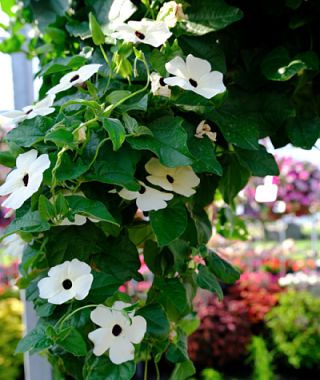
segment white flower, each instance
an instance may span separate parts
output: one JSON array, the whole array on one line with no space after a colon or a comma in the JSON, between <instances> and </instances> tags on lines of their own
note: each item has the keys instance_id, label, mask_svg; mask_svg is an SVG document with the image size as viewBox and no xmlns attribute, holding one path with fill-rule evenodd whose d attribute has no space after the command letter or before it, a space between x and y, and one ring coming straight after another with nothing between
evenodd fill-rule
<instances>
[{"instance_id":1,"label":"white flower","mask_svg":"<svg viewBox=\"0 0 320 380\"><path fill-rule=\"evenodd\" d=\"M150 45L154 47L158 47L162 45L172 34L165 23L160 21L154 21L144 19L140 21L130 21L126 24L122 24L117 26L115 32L111 36L117 39L121 39L127 42L138 43L140 42L146 44Z\"/></svg>"},{"instance_id":2,"label":"white flower","mask_svg":"<svg viewBox=\"0 0 320 380\"><path fill-rule=\"evenodd\" d=\"M23 252L26 245L25 241L17 234L11 234L3 239L2 242L6 254L12 257L21 258Z\"/></svg>"},{"instance_id":3,"label":"white flower","mask_svg":"<svg viewBox=\"0 0 320 380\"><path fill-rule=\"evenodd\" d=\"M170 28L174 27L179 20L186 20L187 16L184 14L182 4L179 4L174 1L170 1L165 3L164 3L162 7L161 7L157 16L157 21L164 21L167 25Z\"/></svg>"},{"instance_id":4,"label":"white flower","mask_svg":"<svg viewBox=\"0 0 320 380\"><path fill-rule=\"evenodd\" d=\"M38 152L33 149L18 156L16 162L16 169L15 169L9 173L4 184L0 188L0 196L11 194L2 204L3 207L17 209L39 189L43 178L43 172L50 167L50 162L48 154L43 154L38 157L37 158Z\"/></svg>"},{"instance_id":5,"label":"white flower","mask_svg":"<svg viewBox=\"0 0 320 380\"><path fill-rule=\"evenodd\" d=\"M37 116L45 116L55 111L55 108L52 107L55 97L54 95L49 95L33 105L28 106L24 107L22 111L18 110L15 110L4 113L3 116L10 119L12 123L18 123L26 119L31 119Z\"/></svg>"},{"instance_id":6,"label":"white flower","mask_svg":"<svg viewBox=\"0 0 320 380\"><path fill-rule=\"evenodd\" d=\"M207 124L205 120L202 120L198 125L196 129L196 132L195 137L199 138L203 138L204 135L206 135L211 141L216 142L216 138L217 134L216 133L211 131L211 129L210 125Z\"/></svg>"},{"instance_id":7,"label":"white flower","mask_svg":"<svg viewBox=\"0 0 320 380\"><path fill-rule=\"evenodd\" d=\"M190 90L208 99L209 99L220 93L223 93L226 89L223 83L223 74L217 71L211 71L211 66L208 61L195 57L191 54L189 54L186 59L186 63L181 57L176 57L170 61L165 66L167 71L175 77L164 78L164 82L169 85L174 86L178 86L186 90Z\"/></svg>"},{"instance_id":8,"label":"white flower","mask_svg":"<svg viewBox=\"0 0 320 380\"><path fill-rule=\"evenodd\" d=\"M142 188L138 191L130 191L126 189L122 189L119 193L121 197L127 200L131 200L136 199L137 207L143 211L147 211L163 209L167 207L166 201L172 200L174 194L162 192L158 190L148 186L141 182L140 183Z\"/></svg>"},{"instance_id":9,"label":"white flower","mask_svg":"<svg viewBox=\"0 0 320 380\"><path fill-rule=\"evenodd\" d=\"M108 18L111 24L112 24L111 27L115 27L120 23L122 23L131 17L133 13L137 10L137 7L129 0L114 0L112 4L108 14Z\"/></svg>"},{"instance_id":10,"label":"white flower","mask_svg":"<svg viewBox=\"0 0 320 380\"><path fill-rule=\"evenodd\" d=\"M189 166L183 166L172 168L167 167L161 164L159 160L155 158L151 158L145 166L146 171L152 175L147 176L147 180L154 185L159 186L166 190L175 192L184 196L188 197L192 195L196 192L194 189L200 182L199 177L194 173L193 169Z\"/></svg>"},{"instance_id":11,"label":"white flower","mask_svg":"<svg viewBox=\"0 0 320 380\"><path fill-rule=\"evenodd\" d=\"M99 69L102 65L100 64L89 64L83 66L79 69L75 71L69 73L63 76L60 80L59 84L50 89L47 93L50 95L56 94L63 91L67 90L74 86L80 85L97 73Z\"/></svg>"},{"instance_id":12,"label":"white flower","mask_svg":"<svg viewBox=\"0 0 320 380\"><path fill-rule=\"evenodd\" d=\"M60 305L74 298L77 300L83 300L89 293L93 279L93 275L91 273L91 267L87 264L76 259L71 260L73 261L67 261L51 268L48 273L48 277L43 278L38 282L39 294L40 298L48 299L49 303Z\"/></svg>"},{"instance_id":13,"label":"white flower","mask_svg":"<svg viewBox=\"0 0 320 380\"><path fill-rule=\"evenodd\" d=\"M151 88L151 92L156 96L161 96L170 97L171 95L171 91L168 85L166 85L163 81L163 79L158 73L154 72L150 74Z\"/></svg>"},{"instance_id":14,"label":"white flower","mask_svg":"<svg viewBox=\"0 0 320 380\"><path fill-rule=\"evenodd\" d=\"M97 308L92 311L90 316L92 321L101 327L89 333L88 337L93 342L94 346L93 352L96 356L100 356L109 349L109 359L115 364L120 364L134 359L134 348L133 344L137 344L141 342L146 332L147 325L145 319L141 316L135 316L131 317L123 311L112 309L100 304Z\"/></svg>"}]
</instances>

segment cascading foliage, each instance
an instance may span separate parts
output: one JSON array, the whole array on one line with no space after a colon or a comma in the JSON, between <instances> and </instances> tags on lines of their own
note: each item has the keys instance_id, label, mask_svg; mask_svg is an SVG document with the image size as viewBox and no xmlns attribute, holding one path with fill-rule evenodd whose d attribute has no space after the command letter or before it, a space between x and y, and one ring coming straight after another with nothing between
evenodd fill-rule
<instances>
[{"instance_id":1,"label":"cascading foliage","mask_svg":"<svg viewBox=\"0 0 320 380\"><path fill-rule=\"evenodd\" d=\"M208 289L223 298L220 282L233 283L240 275L234 268L206 246L211 234L211 223L205 210L215 196L230 205L227 211L219 214L219 226L241 235L242 225L232 213L234 198L252 176L278 175L278 169L272 155L258 141L269 135L275 146L282 146L291 141L294 145L310 149L319 136L318 47L312 38L319 6L316 1L278 1L271 7L269 1L247 6L234 0L230 6L222 0L154 1L105 0L47 1L24 0L24 7L13 7L15 1L1 1L2 8L11 18L11 36L0 44L0 49L8 53L27 48L29 56L39 56L41 65L39 75L43 80L40 92L40 101L21 110L10 111L6 115L15 125L6 138L10 151L1 153L1 161L14 168L0 188L0 194L8 196L2 206L16 210L16 216L4 235L16 234L26 242L21 264L19 286L26 289L28 300L33 301L39 320L37 326L19 343L18 351L45 352L60 375L78 380L131 379L136 372L136 363L145 361L145 380L148 375L148 361L153 361L159 378L158 363L163 356L176 365L171 379L184 380L196 372L187 354L187 336L198 326L191 304L197 288ZM120 292L118 288L129 280L142 281L139 257L141 253L154 278L146 299L137 299ZM20 30L25 24L33 24L30 40L26 42ZM267 14L270 31L265 32L263 19Z\"/></svg>"}]
</instances>

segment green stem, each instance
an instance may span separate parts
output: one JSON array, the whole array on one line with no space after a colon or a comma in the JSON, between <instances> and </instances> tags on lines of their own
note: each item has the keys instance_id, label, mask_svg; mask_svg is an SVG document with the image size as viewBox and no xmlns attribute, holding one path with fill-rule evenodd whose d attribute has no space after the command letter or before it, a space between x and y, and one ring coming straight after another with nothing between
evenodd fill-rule
<instances>
[{"instance_id":1,"label":"green stem","mask_svg":"<svg viewBox=\"0 0 320 380\"><path fill-rule=\"evenodd\" d=\"M158 364L155 359L154 361L156 372L156 380L160 380L160 373L159 369Z\"/></svg>"},{"instance_id":2,"label":"green stem","mask_svg":"<svg viewBox=\"0 0 320 380\"><path fill-rule=\"evenodd\" d=\"M74 310L74 311L67 315L62 318L63 319L58 320L55 326L56 327L58 327L60 325L61 328L65 322L69 319L75 314L80 311L84 309L89 308L97 307L99 305L95 304L89 304L91 305L86 305Z\"/></svg>"},{"instance_id":3,"label":"green stem","mask_svg":"<svg viewBox=\"0 0 320 380\"><path fill-rule=\"evenodd\" d=\"M102 45L99 45L101 51L104 58L106 62L109 67L109 68L111 72L111 63Z\"/></svg>"},{"instance_id":4,"label":"green stem","mask_svg":"<svg viewBox=\"0 0 320 380\"><path fill-rule=\"evenodd\" d=\"M69 150L67 149L69 148L65 147L58 152L57 159L56 163L52 171L52 183L51 192L53 195L54 197L55 193L55 187L57 186L57 182L56 173L61 164L62 160L62 157L65 151Z\"/></svg>"},{"instance_id":5,"label":"green stem","mask_svg":"<svg viewBox=\"0 0 320 380\"><path fill-rule=\"evenodd\" d=\"M144 380L147 380L148 378L148 354L145 361L144 372Z\"/></svg>"},{"instance_id":6,"label":"green stem","mask_svg":"<svg viewBox=\"0 0 320 380\"><path fill-rule=\"evenodd\" d=\"M108 106L104 111L103 113L108 116L110 115L112 111L123 103L135 96L143 92L148 88L150 81L149 76L150 78L150 73L148 65L144 56L143 54L143 59L140 60L144 63L144 64L147 74L147 81L146 85L142 88L127 96L121 99L116 103Z\"/></svg>"},{"instance_id":7,"label":"green stem","mask_svg":"<svg viewBox=\"0 0 320 380\"><path fill-rule=\"evenodd\" d=\"M84 127L88 126L90 124L99 120L99 119L97 116L85 122L80 124L77 128L74 129L72 133L75 135L77 131Z\"/></svg>"},{"instance_id":8,"label":"green stem","mask_svg":"<svg viewBox=\"0 0 320 380\"><path fill-rule=\"evenodd\" d=\"M91 162L90 163L88 168L87 171L90 170L91 167L94 163L99 153L100 149L105 142L111 139L109 138L111 137L106 137L108 138L103 139L99 144L97 148L94 156Z\"/></svg>"}]
</instances>

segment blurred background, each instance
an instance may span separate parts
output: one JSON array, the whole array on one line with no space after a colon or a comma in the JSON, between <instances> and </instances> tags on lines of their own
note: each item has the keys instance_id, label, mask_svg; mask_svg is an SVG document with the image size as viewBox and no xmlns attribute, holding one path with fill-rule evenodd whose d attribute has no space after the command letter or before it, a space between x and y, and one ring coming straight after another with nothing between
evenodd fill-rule
<instances>
[{"instance_id":1,"label":"blurred background","mask_svg":"<svg viewBox=\"0 0 320 380\"><path fill-rule=\"evenodd\" d=\"M208 209L212 225L212 237L208 245L240 269L242 274L240 280L234 285L223 286L225 297L221 302L211 294L204 291L199 292L195 304L199 319L189 340L189 353L200 372L201 380L240 379L269 380L273 378L291 380L306 378L320 378L320 165L319 143L313 150L305 151L290 146L274 151L270 142L266 140L265 144L269 151L276 154L280 172L280 177L253 178L238 197L236 212L232 211L219 197ZM17 237L10 237L1 242L0 265L0 380L13 380L24 379L23 357L14 353L15 347L24 330L23 319L24 306L16 284L18 277L18 265L24 245ZM38 97L39 79L36 79L37 61L28 61L20 54L9 55L0 52L0 133L3 138L11 127L1 113L29 104ZM138 283L132 282L123 285L123 290L135 297L143 298L152 281L152 277L141 256L141 271L146 281ZM12 218L5 209L0 208L0 227L2 232ZM3 165L0 169L0 182L4 180L8 170ZM0 23L5 25L7 21L6 14L0 12ZM6 32L0 28L0 51L2 42ZM163 363L162 373L169 372L168 363ZM16 243L7 248L10 239ZM6 146L2 142L1 151Z\"/></svg>"}]
</instances>

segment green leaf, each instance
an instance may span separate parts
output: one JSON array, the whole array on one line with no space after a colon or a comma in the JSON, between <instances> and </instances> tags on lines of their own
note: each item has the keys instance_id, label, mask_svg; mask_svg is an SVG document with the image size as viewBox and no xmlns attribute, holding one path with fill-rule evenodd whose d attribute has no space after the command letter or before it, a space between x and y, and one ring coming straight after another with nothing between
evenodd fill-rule
<instances>
[{"instance_id":1,"label":"green leaf","mask_svg":"<svg viewBox=\"0 0 320 380\"><path fill-rule=\"evenodd\" d=\"M104 147L100 149L100 152L90 171L84 175L86 179L92 181L98 181L104 183L119 185L128 189L128 190L135 191L139 190L139 185L135 178L135 171L136 163L139 157L137 153L124 143L118 151L114 152L110 144L106 143Z\"/></svg>"},{"instance_id":2,"label":"green leaf","mask_svg":"<svg viewBox=\"0 0 320 380\"><path fill-rule=\"evenodd\" d=\"M202 139L196 138L191 138L188 143L189 148L191 153L195 158L194 162L193 162L192 166L196 173L202 173L204 172L217 174L217 175L221 176L223 170L219 162L216 157L215 152L214 146L212 142L208 137L204 136Z\"/></svg>"},{"instance_id":3,"label":"green leaf","mask_svg":"<svg viewBox=\"0 0 320 380\"><path fill-rule=\"evenodd\" d=\"M102 202L96 200L92 200L81 196L74 195L72 196L67 196L66 199L70 207L73 214L82 214L92 218L111 223L117 225L119 225L115 220L106 207Z\"/></svg>"},{"instance_id":4,"label":"green leaf","mask_svg":"<svg viewBox=\"0 0 320 380\"><path fill-rule=\"evenodd\" d=\"M160 340L167 339L170 331L170 325L166 314L164 310L160 304L156 303L151 303L138 310L135 315L139 315L145 318L147 323L147 330L146 334L153 338L160 339Z\"/></svg>"},{"instance_id":5,"label":"green leaf","mask_svg":"<svg viewBox=\"0 0 320 380\"><path fill-rule=\"evenodd\" d=\"M80 333L73 327L69 327L65 336L61 339L58 338L56 343L66 350L66 351L71 353L76 356L85 356L87 353L87 347L86 342Z\"/></svg>"},{"instance_id":6,"label":"green leaf","mask_svg":"<svg viewBox=\"0 0 320 380\"><path fill-rule=\"evenodd\" d=\"M48 221L54 217L55 216L55 212L53 204L42 194L41 194L39 198L38 205L39 203L39 209L40 217L46 221Z\"/></svg>"},{"instance_id":7,"label":"green leaf","mask_svg":"<svg viewBox=\"0 0 320 380\"><path fill-rule=\"evenodd\" d=\"M219 283L215 275L212 273L210 271L206 266L200 265L199 265L198 269L198 273L196 276L196 281L198 285L200 288L208 290L218 295L219 300L223 300L223 292Z\"/></svg>"},{"instance_id":8,"label":"green leaf","mask_svg":"<svg viewBox=\"0 0 320 380\"><path fill-rule=\"evenodd\" d=\"M240 278L240 274L238 270L237 270L229 263L214 252L215 251L209 250L207 256L205 260L211 272L216 276L223 282L228 284L232 284Z\"/></svg>"},{"instance_id":9,"label":"green leaf","mask_svg":"<svg viewBox=\"0 0 320 380\"><path fill-rule=\"evenodd\" d=\"M115 151L119 149L125 140L126 131L120 120L111 118L104 118L103 121L103 128L107 131L110 138L112 142L113 148Z\"/></svg>"},{"instance_id":10,"label":"green leaf","mask_svg":"<svg viewBox=\"0 0 320 380\"><path fill-rule=\"evenodd\" d=\"M312 149L320 135L320 117L305 118L301 118L298 117L290 119L287 125L287 131L291 142L294 146L299 147L305 149Z\"/></svg>"},{"instance_id":11,"label":"green leaf","mask_svg":"<svg viewBox=\"0 0 320 380\"><path fill-rule=\"evenodd\" d=\"M179 237L185 230L187 226L187 213L184 205L180 203L172 205L169 204L165 209L150 212L150 223L160 245L166 245Z\"/></svg>"},{"instance_id":12,"label":"green leaf","mask_svg":"<svg viewBox=\"0 0 320 380\"><path fill-rule=\"evenodd\" d=\"M49 223L41 218L39 211L29 211L20 217L17 216L15 220L13 220L8 228L5 232L6 236L7 235L21 231L22 232L26 232L33 233L46 231L50 229Z\"/></svg>"},{"instance_id":13,"label":"green leaf","mask_svg":"<svg viewBox=\"0 0 320 380\"><path fill-rule=\"evenodd\" d=\"M238 149L237 152L240 164L250 170L252 175L255 176L264 177L268 175L279 176L279 171L278 166L275 160L273 155L267 152L265 148L261 146L260 150L246 150Z\"/></svg>"},{"instance_id":14,"label":"green leaf","mask_svg":"<svg viewBox=\"0 0 320 380\"><path fill-rule=\"evenodd\" d=\"M36 327L20 340L16 349L16 353L23 353L29 351L36 352L41 351L50 347L54 343L51 338L47 337L46 332L47 325L40 322Z\"/></svg>"},{"instance_id":15,"label":"green leaf","mask_svg":"<svg viewBox=\"0 0 320 380\"><path fill-rule=\"evenodd\" d=\"M232 111L220 109L218 110L214 110L210 112L205 114L208 119L216 123L221 131L224 137L228 142L236 145L241 148L254 150L259 149L259 145L258 141L260 137L259 136L260 123L259 119L248 113L238 113L236 114Z\"/></svg>"},{"instance_id":16,"label":"green leaf","mask_svg":"<svg viewBox=\"0 0 320 380\"><path fill-rule=\"evenodd\" d=\"M62 148L66 146L74 146L74 138L73 133L63 128L58 129L51 132L47 133L44 139L45 142L49 141L53 142L57 146Z\"/></svg>"},{"instance_id":17,"label":"green leaf","mask_svg":"<svg viewBox=\"0 0 320 380\"><path fill-rule=\"evenodd\" d=\"M153 135L154 136L145 135L133 138L131 137L126 140L128 141L134 149L143 150L150 150L158 156L162 164L168 167L184 166L192 164L192 157L187 146L187 134L184 128L181 126L183 121L182 118L165 116L150 123L149 127Z\"/></svg>"},{"instance_id":18,"label":"green leaf","mask_svg":"<svg viewBox=\"0 0 320 380\"><path fill-rule=\"evenodd\" d=\"M112 92L106 97L106 101L112 105L117 103L131 94L131 92L127 90L116 90Z\"/></svg>"},{"instance_id":19,"label":"green leaf","mask_svg":"<svg viewBox=\"0 0 320 380\"><path fill-rule=\"evenodd\" d=\"M185 380L189 379L192 375L194 375L196 371L192 361L188 360L177 364L172 374L169 379L170 380Z\"/></svg>"},{"instance_id":20,"label":"green leaf","mask_svg":"<svg viewBox=\"0 0 320 380\"><path fill-rule=\"evenodd\" d=\"M90 12L89 15L89 26L92 36L93 41L95 45L100 45L104 44L105 40L105 37L103 32L102 31L100 26L92 12Z\"/></svg>"},{"instance_id":21,"label":"green leaf","mask_svg":"<svg viewBox=\"0 0 320 380\"><path fill-rule=\"evenodd\" d=\"M211 0L209 6L207 0L189 0L190 7L188 10L188 19L186 23L186 29L187 31L197 35L202 35L210 32L217 31L224 28L233 23L241 19L243 15L240 9L227 4L222 0Z\"/></svg>"},{"instance_id":22,"label":"green leaf","mask_svg":"<svg viewBox=\"0 0 320 380\"><path fill-rule=\"evenodd\" d=\"M14 143L22 147L30 147L39 142L44 140L44 137L49 129L52 125L52 121L50 118L42 117L37 117L30 120L26 120L21 123L15 128L10 131L7 136L8 143Z\"/></svg>"},{"instance_id":23,"label":"green leaf","mask_svg":"<svg viewBox=\"0 0 320 380\"><path fill-rule=\"evenodd\" d=\"M290 59L289 54L286 48L282 47L278 47L270 52L264 59L262 62L261 67L263 73L267 79L277 81L287 81L300 72L308 68L307 64L301 59Z\"/></svg>"},{"instance_id":24,"label":"green leaf","mask_svg":"<svg viewBox=\"0 0 320 380\"><path fill-rule=\"evenodd\" d=\"M183 362L189 359L187 347L187 338L179 328L178 330L178 338L176 343L170 343L167 353L167 358L170 362L174 363L178 363Z\"/></svg>"},{"instance_id":25,"label":"green leaf","mask_svg":"<svg viewBox=\"0 0 320 380\"><path fill-rule=\"evenodd\" d=\"M109 273L99 272L93 272L94 279L90 291L89 295L87 297L88 301L96 303L103 302L109 297L112 296L123 283L123 282Z\"/></svg>"},{"instance_id":26,"label":"green leaf","mask_svg":"<svg viewBox=\"0 0 320 380\"><path fill-rule=\"evenodd\" d=\"M221 192L226 203L232 203L233 199L246 184L248 181L250 173L246 168L241 165L235 155L230 154L223 157L222 162L224 168L224 172L223 176L220 180L219 185Z\"/></svg>"},{"instance_id":27,"label":"green leaf","mask_svg":"<svg viewBox=\"0 0 320 380\"><path fill-rule=\"evenodd\" d=\"M134 376L136 369L136 365L134 361L130 361L117 365L112 363L109 358L105 356L97 357L93 354L92 354L87 357L84 367L83 372L84 380L119 380L121 379L126 380L130 380Z\"/></svg>"},{"instance_id":28,"label":"green leaf","mask_svg":"<svg viewBox=\"0 0 320 380\"><path fill-rule=\"evenodd\" d=\"M45 76L52 75L52 74L66 71L80 68L82 66L86 63L86 58L85 58L81 56L73 56L69 57L65 57L65 58L60 57L51 61L47 64L43 66L41 70L38 74L38 76Z\"/></svg>"},{"instance_id":29,"label":"green leaf","mask_svg":"<svg viewBox=\"0 0 320 380\"><path fill-rule=\"evenodd\" d=\"M15 155L13 155L11 151L0 151L0 164L6 167L11 167L9 168L15 167L16 163L16 159Z\"/></svg>"},{"instance_id":30,"label":"green leaf","mask_svg":"<svg viewBox=\"0 0 320 380\"><path fill-rule=\"evenodd\" d=\"M151 302L159 302L164 308L170 319L170 320L177 321L183 317L190 312L190 306L187 299L186 289L184 285L182 284L178 278L168 278L166 279L157 277L154 281L152 288L149 292L148 301Z\"/></svg>"}]
</instances>

